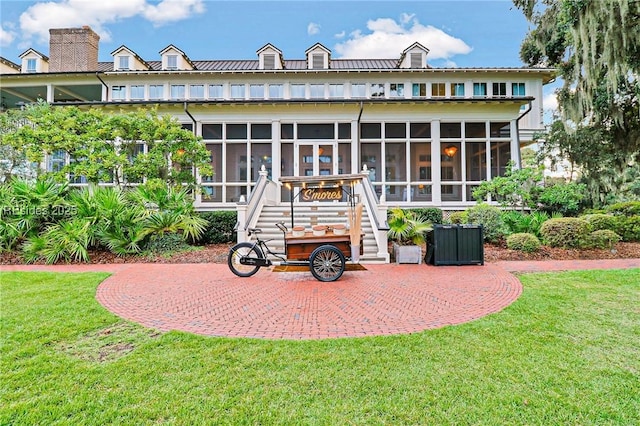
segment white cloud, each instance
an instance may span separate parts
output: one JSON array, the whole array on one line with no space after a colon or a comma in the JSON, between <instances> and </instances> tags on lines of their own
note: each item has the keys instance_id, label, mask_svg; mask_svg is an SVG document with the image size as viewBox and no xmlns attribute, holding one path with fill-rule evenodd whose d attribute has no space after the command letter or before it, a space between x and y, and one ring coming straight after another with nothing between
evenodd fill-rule
<instances>
[{"instance_id":1,"label":"white cloud","mask_svg":"<svg viewBox=\"0 0 640 426\"><path fill-rule=\"evenodd\" d=\"M5 30L4 28L0 27L0 46L9 46L14 39L15 38L15 34L14 32L9 30Z\"/></svg>"},{"instance_id":2,"label":"white cloud","mask_svg":"<svg viewBox=\"0 0 640 426\"><path fill-rule=\"evenodd\" d=\"M545 94L543 97L543 107L545 111L556 111L558 108L558 100L555 91Z\"/></svg>"},{"instance_id":3,"label":"white cloud","mask_svg":"<svg viewBox=\"0 0 640 426\"><path fill-rule=\"evenodd\" d=\"M320 31L320 25L316 23L311 22L308 24L307 31L308 35L314 35L319 33Z\"/></svg>"},{"instance_id":4,"label":"white cloud","mask_svg":"<svg viewBox=\"0 0 640 426\"><path fill-rule=\"evenodd\" d=\"M59 2L45 2L37 3L27 9L19 18L21 32L25 39L37 38L41 42L47 42L50 28L78 27L88 25L101 36L101 41L110 41L110 34L104 25L137 16L141 16L156 25L161 25L169 22L181 20L204 11L204 0L163 0L158 3L151 4L146 0L63 0Z\"/></svg>"},{"instance_id":5,"label":"white cloud","mask_svg":"<svg viewBox=\"0 0 640 426\"><path fill-rule=\"evenodd\" d=\"M363 59L380 57L395 58L399 57L402 51L415 42L419 42L430 50L428 59L447 59L458 54L468 54L473 49L462 40L452 36L437 28L420 24L413 14L402 13L399 23L390 18L382 18L367 21L368 33L364 34L361 30L355 30L349 35L349 39L336 45L335 50L341 58L359 58Z\"/></svg>"},{"instance_id":6,"label":"white cloud","mask_svg":"<svg viewBox=\"0 0 640 426\"><path fill-rule=\"evenodd\" d=\"M345 32L344 30L339 33L334 34L334 37L337 38L344 38L346 34L346 30Z\"/></svg>"}]
</instances>

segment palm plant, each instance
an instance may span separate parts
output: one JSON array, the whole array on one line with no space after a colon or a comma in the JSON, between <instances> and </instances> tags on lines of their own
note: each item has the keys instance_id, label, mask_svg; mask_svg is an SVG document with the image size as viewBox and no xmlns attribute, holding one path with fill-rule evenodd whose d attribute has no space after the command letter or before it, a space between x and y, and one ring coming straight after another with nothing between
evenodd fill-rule
<instances>
[{"instance_id":1,"label":"palm plant","mask_svg":"<svg viewBox=\"0 0 640 426\"><path fill-rule=\"evenodd\" d=\"M89 241L88 230L90 224L87 220L80 218L75 218L71 220L67 220L48 226L45 232L40 236L30 238L23 246L24 259L29 262L35 261L39 259L44 259L47 264L52 264L57 262L62 259L66 260L89 261L88 248Z\"/></svg>"},{"instance_id":2,"label":"palm plant","mask_svg":"<svg viewBox=\"0 0 640 426\"><path fill-rule=\"evenodd\" d=\"M432 224L422 218L423 217L410 210L405 210L397 207L390 209L388 221L389 228L388 235L390 239L395 241L399 244L410 244L421 245L425 243L426 233L432 229Z\"/></svg>"}]
</instances>

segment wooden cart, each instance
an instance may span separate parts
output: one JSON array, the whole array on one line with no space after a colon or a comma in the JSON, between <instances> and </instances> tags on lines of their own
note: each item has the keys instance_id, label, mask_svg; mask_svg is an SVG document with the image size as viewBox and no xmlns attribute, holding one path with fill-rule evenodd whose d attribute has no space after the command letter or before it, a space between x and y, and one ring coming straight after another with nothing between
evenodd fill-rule
<instances>
[{"instance_id":1,"label":"wooden cart","mask_svg":"<svg viewBox=\"0 0 640 426\"><path fill-rule=\"evenodd\" d=\"M284 233L285 253L272 253L266 241L259 239L260 229L249 229L249 235L256 235L256 242L241 242L231 248L228 259L228 266L235 275L246 277L255 274L260 267L269 266L275 264L266 256L270 255L282 260L279 265L307 265L315 278L321 281L334 281L340 278L345 270L347 261L357 260L363 252L363 235L361 231L360 222L362 211L362 205L356 205L354 194L354 186L366 175L334 175L330 176L300 177L283 177L279 180L291 191L291 227L287 228L282 222L275 225ZM307 201L329 201L333 200L348 201L350 224L350 232L341 235L329 225L323 225L322 235L317 235L313 232L298 231L294 234L295 224L294 203L296 199Z\"/></svg>"}]
</instances>

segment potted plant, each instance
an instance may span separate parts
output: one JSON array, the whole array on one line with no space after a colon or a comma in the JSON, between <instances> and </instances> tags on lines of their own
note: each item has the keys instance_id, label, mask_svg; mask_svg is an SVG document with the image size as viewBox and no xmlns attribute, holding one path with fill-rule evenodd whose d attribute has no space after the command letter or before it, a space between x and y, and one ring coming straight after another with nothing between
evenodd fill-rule
<instances>
[{"instance_id":1,"label":"potted plant","mask_svg":"<svg viewBox=\"0 0 640 426\"><path fill-rule=\"evenodd\" d=\"M394 254L396 263L421 263L422 259L422 247L425 243L426 233L432 229L432 224L421 216L410 210L405 210L398 207L390 209L388 220L389 229L388 233L389 239L393 242Z\"/></svg>"}]
</instances>

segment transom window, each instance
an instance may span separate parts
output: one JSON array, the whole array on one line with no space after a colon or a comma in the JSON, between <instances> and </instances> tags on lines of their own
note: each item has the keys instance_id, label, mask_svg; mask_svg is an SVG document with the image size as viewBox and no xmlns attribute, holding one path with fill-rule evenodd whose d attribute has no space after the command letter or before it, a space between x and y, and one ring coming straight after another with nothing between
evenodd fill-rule
<instances>
[{"instance_id":1,"label":"transom window","mask_svg":"<svg viewBox=\"0 0 640 426\"><path fill-rule=\"evenodd\" d=\"M476 96L486 96L487 94L487 84L485 83L473 83L473 95Z\"/></svg>"},{"instance_id":2,"label":"transom window","mask_svg":"<svg viewBox=\"0 0 640 426\"><path fill-rule=\"evenodd\" d=\"M330 98L343 98L344 96L344 85L340 84L330 84L329 87L329 94Z\"/></svg>"},{"instance_id":3,"label":"transom window","mask_svg":"<svg viewBox=\"0 0 640 426\"><path fill-rule=\"evenodd\" d=\"M316 99L320 98L320 99L324 98L324 90L325 88L324 84L310 84L310 97Z\"/></svg>"},{"instance_id":4,"label":"transom window","mask_svg":"<svg viewBox=\"0 0 640 426\"><path fill-rule=\"evenodd\" d=\"M198 99L204 99L204 85L199 84L201 85L190 85L190 88L189 93L191 98Z\"/></svg>"},{"instance_id":5,"label":"transom window","mask_svg":"<svg viewBox=\"0 0 640 426\"><path fill-rule=\"evenodd\" d=\"M506 96L506 83L494 83L492 84L493 96Z\"/></svg>"},{"instance_id":6,"label":"transom window","mask_svg":"<svg viewBox=\"0 0 640 426\"><path fill-rule=\"evenodd\" d=\"M526 94L525 87L525 83L512 83L512 95L515 96L525 96Z\"/></svg>"},{"instance_id":7,"label":"transom window","mask_svg":"<svg viewBox=\"0 0 640 426\"><path fill-rule=\"evenodd\" d=\"M245 97L245 85L243 84L232 84L231 87L231 98L234 99L244 99Z\"/></svg>"},{"instance_id":8,"label":"transom window","mask_svg":"<svg viewBox=\"0 0 640 426\"><path fill-rule=\"evenodd\" d=\"M139 100L144 99L145 91L145 86L143 85L132 85L130 88L131 93L129 97L133 100Z\"/></svg>"},{"instance_id":9,"label":"transom window","mask_svg":"<svg viewBox=\"0 0 640 426\"><path fill-rule=\"evenodd\" d=\"M372 83L370 87L371 89L371 97L374 98L378 98L385 97L385 86L384 84L376 83Z\"/></svg>"},{"instance_id":10,"label":"transom window","mask_svg":"<svg viewBox=\"0 0 640 426\"><path fill-rule=\"evenodd\" d=\"M432 83L431 87L432 91L432 96L435 97L445 97L445 84L443 83Z\"/></svg>"},{"instance_id":11,"label":"transom window","mask_svg":"<svg viewBox=\"0 0 640 426\"><path fill-rule=\"evenodd\" d=\"M170 95L171 99L185 99L185 86L183 85L171 85L170 90Z\"/></svg>"},{"instance_id":12,"label":"transom window","mask_svg":"<svg viewBox=\"0 0 640 426\"><path fill-rule=\"evenodd\" d=\"M290 96L291 98L304 99L305 97L305 85L303 84L291 84L290 89Z\"/></svg>"},{"instance_id":13,"label":"transom window","mask_svg":"<svg viewBox=\"0 0 640 426\"><path fill-rule=\"evenodd\" d=\"M149 99L163 99L164 97L164 85L150 85L149 88Z\"/></svg>"},{"instance_id":14,"label":"transom window","mask_svg":"<svg viewBox=\"0 0 640 426\"><path fill-rule=\"evenodd\" d=\"M125 100L126 98L126 86L112 86L112 99L115 100Z\"/></svg>"},{"instance_id":15,"label":"transom window","mask_svg":"<svg viewBox=\"0 0 640 426\"><path fill-rule=\"evenodd\" d=\"M412 97L426 97L427 92L426 89L426 83L413 83L412 86Z\"/></svg>"},{"instance_id":16,"label":"transom window","mask_svg":"<svg viewBox=\"0 0 640 426\"><path fill-rule=\"evenodd\" d=\"M282 84L270 84L269 87L269 98L272 99L282 99L284 96L284 88Z\"/></svg>"},{"instance_id":17,"label":"transom window","mask_svg":"<svg viewBox=\"0 0 640 426\"><path fill-rule=\"evenodd\" d=\"M465 87L464 83L452 83L451 86L451 96L458 97L464 97L465 95Z\"/></svg>"},{"instance_id":18,"label":"transom window","mask_svg":"<svg viewBox=\"0 0 640 426\"><path fill-rule=\"evenodd\" d=\"M223 85L219 84L214 84L216 85L209 85L209 98L214 99L222 99L223 97Z\"/></svg>"},{"instance_id":19,"label":"transom window","mask_svg":"<svg viewBox=\"0 0 640 426\"><path fill-rule=\"evenodd\" d=\"M404 84L400 83L391 83L390 86L390 97L399 98L403 98L404 96Z\"/></svg>"},{"instance_id":20,"label":"transom window","mask_svg":"<svg viewBox=\"0 0 640 426\"><path fill-rule=\"evenodd\" d=\"M352 83L351 88L351 97L356 98L362 98L366 97L366 85L362 83Z\"/></svg>"},{"instance_id":21,"label":"transom window","mask_svg":"<svg viewBox=\"0 0 640 426\"><path fill-rule=\"evenodd\" d=\"M262 84L251 84L250 87L250 98L255 99L263 99L264 97L264 85Z\"/></svg>"}]
</instances>

